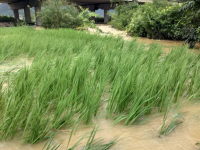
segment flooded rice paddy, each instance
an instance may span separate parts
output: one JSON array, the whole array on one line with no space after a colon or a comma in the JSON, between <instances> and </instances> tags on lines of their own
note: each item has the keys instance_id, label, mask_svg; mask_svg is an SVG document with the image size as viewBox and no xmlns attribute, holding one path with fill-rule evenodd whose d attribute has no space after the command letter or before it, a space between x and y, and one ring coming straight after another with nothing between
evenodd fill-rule
<instances>
[{"instance_id":1,"label":"flooded rice paddy","mask_svg":"<svg viewBox=\"0 0 200 150\"><path fill-rule=\"evenodd\" d=\"M135 124L131 126L124 126L122 122L116 125L113 125L113 120L105 119L106 111L106 106L103 106L101 110L103 112L99 119L94 119L90 125L81 125L78 129L76 133L72 138L69 147L73 146L77 141L83 137L86 132L90 132L93 128L95 124L99 124L99 130L97 133L96 138L103 138L106 142L114 138L118 137L119 141L117 143L111 150L174 150L198 150L200 147L196 144L200 139L200 101L194 101L185 103L181 106L177 112L183 113L183 123L173 130L169 135L165 136L159 137L158 131L163 121L163 113L154 113L146 118L143 119ZM0 141L0 150L42 150L46 142L46 141L41 142L33 145L29 144L23 144L19 134L13 140L5 141ZM20 58L5 62L0 65L0 69L1 73L13 70L14 72L18 70L25 65L30 66L33 60L33 58L20 57ZM64 140L60 149L61 150L66 150L71 131L70 129L66 130L62 129L64 130L59 130L55 137L55 141L59 143L62 140ZM86 140L83 140L77 149L80 149L82 145L86 143ZM105 101L108 97L107 94L103 98ZM173 115L175 112L172 111L170 114Z\"/></svg>"},{"instance_id":2,"label":"flooded rice paddy","mask_svg":"<svg viewBox=\"0 0 200 150\"><path fill-rule=\"evenodd\" d=\"M137 121L134 125L130 126L124 126L122 122L113 126L113 120L105 119L106 111L106 106L103 106L101 110L103 112L99 119L93 119L91 125L80 125L76 133L72 138L68 148L74 145L78 140L82 138L85 133L91 131L95 124L99 124L99 130L97 133L96 138L101 138L105 140L105 141L109 141L114 138L118 137L119 141L110 149L115 150L196 150L200 149L197 143L200 141L200 101L196 100L197 101L193 101L185 103L179 108L177 112L170 112L171 117L175 113L179 112L183 114L183 123L176 128L169 134L165 136L159 137L158 131L163 122L163 113L154 113L146 118ZM46 141L41 142L33 145L29 144L23 144L22 140L20 140L20 132L13 140L5 141L0 141L0 150L42 150L46 142ZM3 62L0 66L0 73L3 74L6 72L16 72L25 65L30 66L34 58L29 59L25 57L21 57L16 59L8 61ZM59 142L60 140L64 140L60 149L61 150L66 150L71 131L70 129L64 130L58 130L58 131L55 137L56 142ZM144 38L138 38L138 42L143 42L147 44L154 42L162 44L166 47L165 51L169 50L170 52L172 46L178 45L182 45L183 42L163 41L158 40L156 41ZM110 32L114 35L119 35L123 37L127 40L131 40L133 38L128 36L122 31L118 31L113 29L109 26L100 26L98 27L104 31L102 32ZM77 149L80 149L87 140L83 140ZM108 98L108 95L102 98L105 100ZM199 45L196 46L195 53L199 47Z\"/></svg>"},{"instance_id":3,"label":"flooded rice paddy","mask_svg":"<svg viewBox=\"0 0 200 150\"><path fill-rule=\"evenodd\" d=\"M194 103L188 103L182 106L178 111L179 112L184 113L183 118L183 123L181 124L173 131L167 136L159 137L158 132L159 127L162 125L163 115L158 113L148 116L143 122L127 127L122 124L118 124L114 126L112 120L106 120L104 114L97 120L93 120L93 123L97 123L100 125L97 133L96 138L103 138L106 142L114 138L118 137L119 142L110 149L113 150L198 150L200 147L196 144L200 139L200 105L199 101ZM27 144L22 144L22 142L17 135L14 140L6 141L0 141L0 150L39 150L43 149L44 145L45 145L46 141L38 143L33 145ZM69 147L74 145L85 133L91 131L94 125L91 124L87 126L81 125L78 129L75 135L74 134L70 143ZM55 138L57 142L64 140L64 141L60 150L66 150L68 142L70 135L70 130L59 130ZM77 149L80 149L82 144L87 142L83 140Z\"/></svg>"}]
</instances>

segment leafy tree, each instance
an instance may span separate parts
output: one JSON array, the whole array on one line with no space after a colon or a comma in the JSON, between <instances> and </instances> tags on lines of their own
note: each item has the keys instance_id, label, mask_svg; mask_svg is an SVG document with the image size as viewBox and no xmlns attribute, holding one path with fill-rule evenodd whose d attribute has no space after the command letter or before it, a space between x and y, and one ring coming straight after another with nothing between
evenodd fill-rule
<instances>
[{"instance_id":1,"label":"leafy tree","mask_svg":"<svg viewBox=\"0 0 200 150\"><path fill-rule=\"evenodd\" d=\"M0 22L15 22L15 18L14 18L10 16L0 16Z\"/></svg>"}]
</instances>

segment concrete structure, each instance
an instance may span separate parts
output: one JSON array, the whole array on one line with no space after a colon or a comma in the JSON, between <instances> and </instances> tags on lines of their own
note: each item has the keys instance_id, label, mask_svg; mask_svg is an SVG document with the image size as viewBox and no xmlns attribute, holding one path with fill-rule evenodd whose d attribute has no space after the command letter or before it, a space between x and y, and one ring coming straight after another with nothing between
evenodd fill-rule
<instances>
[{"instance_id":1,"label":"concrete structure","mask_svg":"<svg viewBox=\"0 0 200 150\"><path fill-rule=\"evenodd\" d=\"M19 20L19 13L18 9L14 9L13 11L14 17L16 20Z\"/></svg>"},{"instance_id":2,"label":"concrete structure","mask_svg":"<svg viewBox=\"0 0 200 150\"><path fill-rule=\"evenodd\" d=\"M0 0L0 3L7 3L9 6L11 10L12 8L14 15L15 19L19 19L19 12L18 12L20 9L24 9L25 19L27 23L31 23L30 7L35 7L36 21L36 25L41 25L41 22L39 18L38 19L37 14L40 10L41 12L41 4L40 0ZM84 8L89 8L90 11L94 11L98 9L103 9L104 11L104 23L107 23L109 18L109 17L107 14L108 10L110 9L114 9L114 5L111 5L110 0L70 0L73 2L77 4L82 6ZM153 0L122 0L126 2L135 1L139 3L151 2Z\"/></svg>"},{"instance_id":3,"label":"concrete structure","mask_svg":"<svg viewBox=\"0 0 200 150\"><path fill-rule=\"evenodd\" d=\"M9 6L11 10L12 8L14 15L15 19L19 19L19 10L22 9L24 10L25 21L28 23L31 23L31 18L30 9L31 7L35 7L35 9L36 13L41 10L41 5L40 0L0 0L0 3L7 3ZM37 16L36 19L36 25L41 25L40 19Z\"/></svg>"}]
</instances>

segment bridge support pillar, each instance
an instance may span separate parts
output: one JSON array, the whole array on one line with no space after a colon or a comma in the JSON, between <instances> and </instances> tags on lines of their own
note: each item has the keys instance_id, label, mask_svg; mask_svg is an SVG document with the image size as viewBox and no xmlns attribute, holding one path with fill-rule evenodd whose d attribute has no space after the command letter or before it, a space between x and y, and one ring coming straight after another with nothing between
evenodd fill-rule
<instances>
[{"instance_id":1,"label":"bridge support pillar","mask_svg":"<svg viewBox=\"0 0 200 150\"><path fill-rule=\"evenodd\" d=\"M107 9L104 9L104 23L108 23L109 19L109 15L108 14L107 15L108 11Z\"/></svg>"},{"instance_id":2,"label":"bridge support pillar","mask_svg":"<svg viewBox=\"0 0 200 150\"><path fill-rule=\"evenodd\" d=\"M18 9L14 9L13 11L14 17L16 20L19 20L19 13Z\"/></svg>"},{"instance_id":3,"label":"bridge support pillar","mask_svg":"<svg viewBox=\"0 0 200 150\"><path fill-rule=\"evenodd\" d=\"M39 7L35 7L35 11L36 21L36 26L41 26L41 22L40 17L37 16L38 14L41 10L41 6L37 6Z\"/></svg>"},{"instance_id":4,"label":"bridge support pillar","mask_svg":"<svg viewBox=\"0 0 200 150\"><path fill-rule=\"evenodd\" d=\"M31 23L31 18L30 9L31 8L27 7L23 9L25 10L24 11L25 19L26 23Z\"/></svg>"}]
</instances>

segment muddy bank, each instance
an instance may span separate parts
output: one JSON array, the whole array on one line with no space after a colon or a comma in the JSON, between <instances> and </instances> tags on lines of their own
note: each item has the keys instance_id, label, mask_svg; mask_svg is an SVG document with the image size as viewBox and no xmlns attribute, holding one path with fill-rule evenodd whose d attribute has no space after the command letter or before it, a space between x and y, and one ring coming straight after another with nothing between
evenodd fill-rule
<instances>
[{"instance_id":1,"label":"muddy bank","mask_svg":"<svg viewBox=\"0 0 200 150\"><path fill-rule=\"evenodd\" d=\"M0 22L0 27L8 27L13 26L13 23L9 22Z\"/></svg>"}]
</instances>

